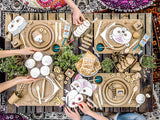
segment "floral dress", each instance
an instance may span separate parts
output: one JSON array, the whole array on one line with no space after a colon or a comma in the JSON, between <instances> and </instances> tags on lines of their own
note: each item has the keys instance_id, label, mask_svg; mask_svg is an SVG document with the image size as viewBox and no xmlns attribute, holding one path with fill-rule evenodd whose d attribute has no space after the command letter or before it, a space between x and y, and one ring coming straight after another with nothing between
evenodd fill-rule
<instances>
[{"instance_id":1,"label":"floral dress","mask_svg":"<svg viewBox=\"0 0 160 120\"><path fill-rule=\"evenodd\" d=\"M61 8L66 5L66 2L63 0L19 0L20 2L29 7L37 8L40 9L44 9L51 10Z\"/></svg>"}]
</instances>

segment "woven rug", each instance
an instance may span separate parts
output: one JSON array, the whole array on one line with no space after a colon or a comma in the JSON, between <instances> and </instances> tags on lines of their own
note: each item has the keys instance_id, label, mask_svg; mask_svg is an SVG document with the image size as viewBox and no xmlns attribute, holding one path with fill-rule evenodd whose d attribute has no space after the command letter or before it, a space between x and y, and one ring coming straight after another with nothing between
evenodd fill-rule
<instances>
[{"instance_id":1,"label":"woven rug","mask_svg":"<svg viewBox=\"0 0 160 120\"><path fill-rule=\"evenodd\" d=\"M152 2L156 0L98 0L101 1L105 4L103 5L106 5L109 9L113 10L118 11L128 12L137 11L141 9L143 9L151 5L152 4L154 3Z\"/></svg>"}]
</instances>

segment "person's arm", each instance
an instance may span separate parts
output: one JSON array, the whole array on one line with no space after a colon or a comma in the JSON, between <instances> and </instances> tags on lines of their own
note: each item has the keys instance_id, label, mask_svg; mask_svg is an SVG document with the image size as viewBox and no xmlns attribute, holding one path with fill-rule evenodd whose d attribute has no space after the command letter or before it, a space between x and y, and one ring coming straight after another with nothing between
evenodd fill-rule
<instances>
[{"instance_id":1,"label":"person's arm","mask_svg":"<svg viewBox=\"0 0 160 120\"><path fill-rule=\"evenodd\" d=\"M0 58L3 58L17 55L18 54L18 50L2 50L4 51L0 51Z\"/></svg>"},{"instance_id":2,"label":"person's arm","mask_svg":"<svg viewBox=\"0 0 160 120\"><path fill-rule=\"evenodd\" d=\"M65 0L66 3L70 6L72 10L77 9L78 9L78 8L72 0Z\"/></svg>"},{"instance_id":3,"label":"person's arm","mask_svg":"<svg viewBox=\"0 0 160 120\"><path fill-rule=\"evenodd\" d=\"M1 83L0 84L0 93L18 84L28 84L33 82L39 79L35 79L28 76L29 77L17 77L14 79Z\"/></svg>"},{"instance_id":4,"label":"person's arm","mask_svg":"<svg viewBox=\"0 0 160 120\"><path fill-rule=\"evenodd\" d=\"M86 20L85 19L83 15L77 6L78 5L74 5L76 4L71 0L65 0L66 3L70 6L73 11L73 24L78 25L82 24L83 22L79 19L82 18L82 20Z\"/></svg>"},{"instance_id":5,"label":"person's arm","mask_svg":"<svg viewBox=\"0 0 160 120\"><path fill-rule=\"evenodd\" d=\"M65 111L66 114L70 119L75 120L80 120L80 116L76 108L74 108L74 112L75 111L74 113L69 107L65 107L64 111Z\"/></svg>"},{"instance_id":6,"label":"person's arm","mask_svg":"<svg viewBox=\"0 0 160 120\"><path fill-rule=\"evenodd\" d=\"M109 120L109 119L94 112L90 110L91 109L87 106L93 107L87 102L87 104L83 102L82 101L79 105L80 110L85 114L86 114L96 119L97 120Z\"/></svg>"},{"instance_id":7,"label":"person's arm","mask_svg":"<svg viewBox=\"0 0 160 120\"><path fill-rule=\"evenodd\" d=\"M20 49L12 50L4 50L0 51L0 58L11 57L9 56L20 55L28 55L35 54L33 53L39 50L29 47L27 48Z\"/></svg>"}]
</instances>

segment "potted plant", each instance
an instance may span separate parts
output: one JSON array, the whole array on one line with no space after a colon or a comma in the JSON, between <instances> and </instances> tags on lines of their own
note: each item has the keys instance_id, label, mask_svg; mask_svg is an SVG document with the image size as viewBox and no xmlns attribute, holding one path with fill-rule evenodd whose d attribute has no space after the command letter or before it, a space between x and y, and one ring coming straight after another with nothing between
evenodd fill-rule
<instances>
[{"instance_id":1,"label":"potted plant","mask_svg":"<svg viewBox=\"0 0 160 120\"><path fill-rule=\"evenodd\" d=\"M111 60L111 59L107 57L107 58L104 59L101 63L102 70L108 73L110 73L114 66L115 66L115 62Z\"/></svg>"},{"instance_id":2,"label":"potted plant","mask_svg":"<svg viewBox=\"0 0 160 120\"><path fill-rule=\"evenodd\" d=\"M140 59L140 63L142 67L147 68L152 68L152 69L156 68L156 65L154 63L155 57L147 55L143 55Z\"/></svg>"},{"instance_id":3,"label":"potted plant","mask_svg":"<svg viewBox=\"0 0 160 120\"><path fill-rule=\"evenodd\" d=\"M83 55L75 55L72 50L74 48L72 46L66 45L64 50L62 52L57 54L53 56L54 62L54 66L58 66L62 68L64 71L68 69L69 68L71 68L74 72L76 70L75 63L77 63L82 56Z\"/></svg>"}]
</instances>

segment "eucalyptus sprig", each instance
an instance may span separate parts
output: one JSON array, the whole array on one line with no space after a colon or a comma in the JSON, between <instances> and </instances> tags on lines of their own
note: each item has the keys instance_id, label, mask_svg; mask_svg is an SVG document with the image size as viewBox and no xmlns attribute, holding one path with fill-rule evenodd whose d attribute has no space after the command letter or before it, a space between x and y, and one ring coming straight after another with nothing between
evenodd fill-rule
<instances>
[{"instance_id":1,"label":"eucalyptus sprig","mask_svg":"<svg viewBox=\"0 0 160 120\"><path fill-rule=\"evenodd\" d=\"M77 63L82 56L80 53L80 55L76 55L74 54L72 48L73 50L73 46L65 45L65 48L62 53L59 53L53 56L54 62L54 66L59 66L64 70L68 70L66 69L70 68L75 71L76 70L75 63Z\"/></svg>"}]
</instances>

